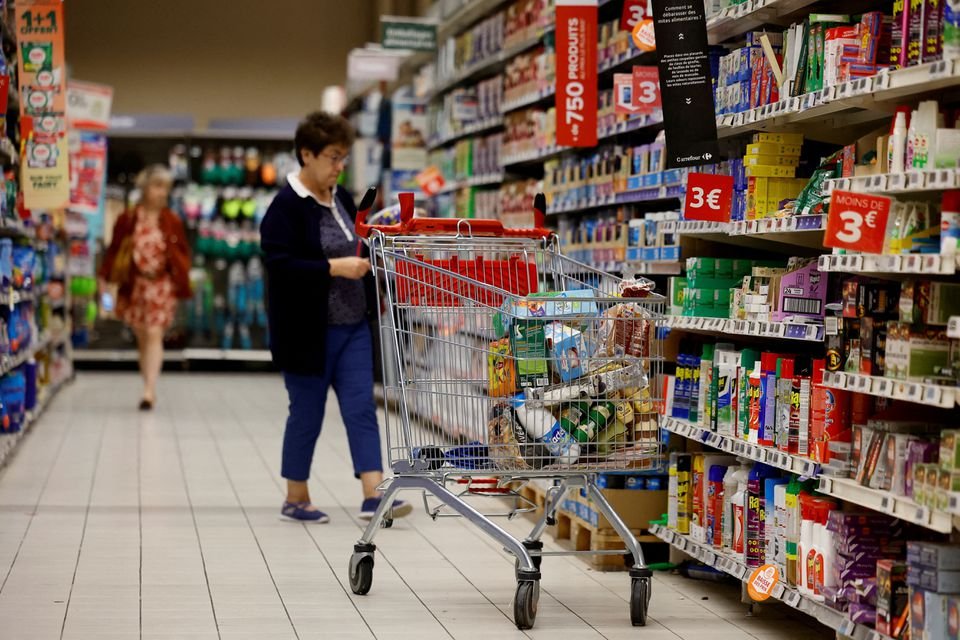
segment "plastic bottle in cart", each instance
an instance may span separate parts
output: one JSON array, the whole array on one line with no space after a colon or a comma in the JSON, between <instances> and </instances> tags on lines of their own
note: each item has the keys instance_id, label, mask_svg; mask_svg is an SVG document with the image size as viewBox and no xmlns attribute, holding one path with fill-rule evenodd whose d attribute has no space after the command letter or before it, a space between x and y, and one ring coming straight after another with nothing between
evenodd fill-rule
<instances>
[{"instance_id":1,"label":"plastic bottle in cart","mask_svg":"<svg viewBox=\"0 0 960 640\"><path fill-rule=\"evenodd\" d=\"M521 425L532 440L541 441L560 464L574 464L580 456L580 447L573 439L572 435L565 430L551 412L542 406L530 405L526 402L524 396L520 395L514 401L514 407L517 418Z\"/></svg>"}]
</instances>

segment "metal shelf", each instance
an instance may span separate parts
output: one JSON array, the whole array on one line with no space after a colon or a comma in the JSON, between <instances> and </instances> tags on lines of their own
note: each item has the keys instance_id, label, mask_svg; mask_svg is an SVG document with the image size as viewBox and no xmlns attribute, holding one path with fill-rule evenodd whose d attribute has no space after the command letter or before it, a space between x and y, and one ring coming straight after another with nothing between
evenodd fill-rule
<instances>
[{"instance_id":1,"label":"metal shelf","mask_svg":"<svg viewBox=\"0 0 960 640\"><path fill-rule=\"evenodd\" d=\"M428 98L433 99L442 94L469 80L486 72L499 70L519 54L541 43L546 35L553 31L552 25L539 34L514 45L503 48L499 52L461 70L452 77L440 81L430 93Z\"/></svg>"},{"instance_id":2,"label":"metal shelf","mask_svg":"<svg viewBox=\"0 0 960 640\"><path fill-rule=\"evenodd\" d=\"M693 424L688 421L663 416L660 427L670 432L737 456L766 464L805 477L817 477L821 471L819 463L809 458L784 452L777 449L748 443L742 439L717 433Z\"/></svg>"},{"instance_id":3,"label":"metal shelf","mask_svg":"<svg viewBox=\"0 0 960 640\"><path fill-rule=\"evenodd\" d=\"M920 275L927 276L938 275L945 276L957 274L958 257L933 254L897 255L870 255L846 254L844 255L824 255L819 258L818 268L822 272L859 273L900 276Z\"/></svg>"},{"instance_id":4,"label":"metal shelf","mask_svg":"<svg viewBox=\"0 0 960 640\"><path fill-rule=\"evenodd\" d=\"M750 0L749 2L729 7L707 20L708 39L710 44L718 44L734 37L742 35L750 31L769 23L774 23L783 17L814 4L818 0Z\"/></svg>"},{"instance_id":5,"label":"metal shelf","mask_svg":"<svg viewBox=\"0 0 960 640\"><path fill-rule=\"evenodd\" d=\"M737 336L747 336L753 338L764 338L794 340L820 343L824 342L824 326L819 324L772 322L753 321L717 318L680 316L665 316L662 321L662 325L674 329Z\"/></svg>"},{"instance_id":6,"label":"metal shelf","mask_svg":"<svg viewBox=\"0 0 960 640\"><path fill-rule=\"evenodd\" d=\"M510 101L505 101L501 103L501 113L504 114L538 104L539 103L555 96L555 86L551 84L552 85L533 92Z\"/></svg>"},{"instance_id":7,"label":"metal shelf","mask_svg":"<svg viewBox=\"0 0 960 640\"><path fill-rule=\"evenodd\" d=\"M701 238L705 240L750 247L763 247L765 243L777 243L823 251L823 228L825 216L796 216L784 218L767 218L759 220L736 222L679 221L678 234Z\"/></svg>"},{"instance_id":8,"label":"metal shelf","mask_svg":"<svg viewBox=\"0 0 960 640\"><path fill-rule=\"evenodd\" d=\"M890 103L906 96L913 96L957 85L960 75L957 59L951 59L882 73L871 77L861 78L800 96L786 98L776 103L735 114L717 115L718 134L721 139L758 131L791 131L802 130L810 137L827 141L837 138L848 139L848 133L842 130L847 126L889 119Z\"/></svg>"},{"instance_id":9,"label":"metal shelf","mask_svg":"<svg viewBox=\"0 0 960 640\"><path fill-rule=\"evenodd\" d=\"M909 171L898 174L882 174L827 180L826 185L827 191L840 190L875 194L913 194L933 192L955 189L960 185L960 170L955 168L924 171Z\"/></svg>"},{"instance_id":10,"label":"metal shelf","mask_svg":"<svg viewBox=\"0 0 960 640\"><path fill-rule=\"evenodd\" d=\"M880 636L873 630L865 626L856 624L847 618L845 614L805 596L795 589L780 582L773 589L772 596L793 608L811 616L824 625L839 632L843 636L857 640L879 640ZM690 536L679 534L661 525L651 525L650 532L654 535L703 563L745 582L749 578L752 568L746 566L742 559L716 549L709 545L696 541Z\"/></svg>"},{"instance_id":11,"label":"metal shelf","mask_svg":"<svg viewBox=\"0 0 960 640\"><path fill-rule=\"evenodd\" d=\"M900 380L879 376L874 376L856 373L824 371L823 386L898 400L949 409L955 406L958 398L957 387L937 385L933 384Z\"/></svg>"},{"instance_id":12,"label":"metal shelf","mask_svg":"<svg viewBox=\"0 0 960 640\"><path fill-rule=\"evenodd\" d=\"M437 195L449 193L465 188L498 185L504 181L504 173L493 174L478 176L474 176L466 179L454 181L449 183L442 189L437 192Z\"/></svg>"},{"instance_id":13,"label":"metal shelf","mask_svg":"<svg viewBox=\"0 0 960 640\"><path fill-rule=\"evenodd\" d=\"M460 131L444 137L432 142L428 145L428 150L434 150L466 137L483 133L502 127L504 122L502 115L497 117L488 118L466 126Z\"/></svg>"},{"instance_id":14,"label":"metal shelf","mask_svg":"<svg viewBox=\"0 0 960 640\"><path fill-rule=\"evenodd\" d=\"M65 380L46 389L35 408L27 413L21 430L15 433L0 435L0 470L4 467L24 436L39 419L49 406L55 396L69 380Z\"/></svg>"},{"instance_id":15,"label":"metal shelf","mask_svg":"<svg viewBox=\"0 0 960 640\"><path fill-rule=\"evenodd\" d=\"M833 478L825 476L820 478L820 492L845 501L942 533L950 533L953 528L953 517L949 513L933 510L917 503L905 496L894 495L889 491L880 490L862 486L851 478Z\"/></svg>"}]
</instances>

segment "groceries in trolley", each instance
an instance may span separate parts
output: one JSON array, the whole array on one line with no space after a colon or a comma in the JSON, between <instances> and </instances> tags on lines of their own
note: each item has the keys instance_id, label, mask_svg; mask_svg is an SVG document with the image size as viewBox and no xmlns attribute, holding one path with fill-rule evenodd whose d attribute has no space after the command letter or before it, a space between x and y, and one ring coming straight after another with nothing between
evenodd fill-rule
<instances>
[{"instance_id":1,"label":"groceries in trolley","mask_svg":"<svg viewBox=\"0 0 960 640\"><path fill-rule=\"evenodd\" d=\"M651 341L653 337L653 316L647 308L624 297L605 299L589 289L539 293L505 300L493 321L494 332L501 337L489 343L487 355L488 391L491 401L487 433L491 467L510 470L537 469L643 456L658 447L657 422L651 390Z\"/></svg>"}]
</instances>

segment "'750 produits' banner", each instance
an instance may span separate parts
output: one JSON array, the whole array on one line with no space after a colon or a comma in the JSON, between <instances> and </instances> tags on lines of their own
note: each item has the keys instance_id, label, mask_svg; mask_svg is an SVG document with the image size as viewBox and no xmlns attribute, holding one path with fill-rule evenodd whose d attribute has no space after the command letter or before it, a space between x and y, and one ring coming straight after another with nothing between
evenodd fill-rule
<instances>
[{"instance_id":1,"label":"'750 produits' banner","mask_svg":"<svg viewBox=\"0 0 960 640\"><path fill-rule=\"evenodd\" d=\"M16 6L16 24L19 48L18 55L21 108L21 134L24 144L21 180L25 209L53 209L67 206L70 199L69 160L66 115L66 68L65 64L63 7L60 1L39 0L18 2Z\"/></svg>"},{"instance_id":2,"label":"'750 produits' banner","mask_svg":"<svg viewBox=\"0 0 960 640\"><path fill-rule=\"evenodd\" d=\"M598 141L598 99L597 74L598 0L556 0L556 136L558 145L577 147L594 147Z\"/></svg>"}]
</instances>

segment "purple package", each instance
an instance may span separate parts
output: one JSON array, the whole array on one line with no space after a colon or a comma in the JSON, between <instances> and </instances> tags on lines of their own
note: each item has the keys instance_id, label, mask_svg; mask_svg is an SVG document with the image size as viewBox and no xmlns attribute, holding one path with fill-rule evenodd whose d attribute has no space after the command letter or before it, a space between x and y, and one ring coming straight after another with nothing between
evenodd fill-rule
<instances>
[{"instance_id":1,"label":"purple package","mask_svg":"<svg viewBox=\"0 0 960 640\"><path fill-rule=\"evenodd\" d=\"M851 600L861 604L876 606L877 600L877 580L875 576L855 581L853 585L856 596Z\"/></svg>"},{"instance_id":2,"label":"purple package","mask_svg":"<svg viewBox=\"0 0 960 640\"><path fill-rule=\"evenodd\" d=\"M893 18L890 58L891 68L896 69L905 68L908 64L908 59L910 24L909 0L894 0L892 12Z\"/></svg>"},{"instance_id":3,"label":"purple package","mask_svg":"<svg viewBox=\"0 0 960 640\"><path fill-rule=\"evenodd\" d=\"M821 592L824 598L824 604L840 612L846 612L849 601L847 594L853 591L848 588L842 587L841 588L824 586Z\"/></svg>"},{"instance_id":4,"label":"purple package","mask_svg":"<svg viewBox=\"0 0 960 640\"><path fill-rule=\"evenodd\" d=\"M919 440L908 442L906 451L904 476L905 492L906 496L913 498L913 468L917 464L937 462L939 457L939 447L937 443Z\"/></svg>"},{"instance_id":5,"label":"purple package","mask_svg":"<svg viewBox=\"0 0 960 640\"><path fill-rule=\"evenodd\" d=\"M912 66L917 65L921 62L924 45L925 36L924 29L924 8L925 0L907 0L908 10L908 15L906 36L907 52L907 65Z\"/></svg>"},{"instance_id":6,"label":"purple package","mask_svg":"<svg viewBox=\"0 0 960 640\"><path fill-rule=\"evenodd\" d=\"M827 525L828 530L834 532L866 532L870 530L877 530L886 533L893 523L893 518L873 512L845 512L834 510L829 513Z\"/></svg>"},{"instance_id":7,"label":"purple package","mask_svg":"<svg viewBox=\"0 0 960 640\"><path fill-rule=\"evenodd\" d=\"M876 575L876 560L871 561L873 562L855 563L850 566L842 567L838 564L835 568L834 575L839 584L847 584L855 580L860 579L868 578Z\"/></svg>"},{"instance_id":8,"label":"purple package","mask_svg":"<svg viewBox=\"0 0 960 640\"><path fill-rule=\"evenodd\" d=\"M863 624L871 627L875 624L876 618L876 607L864 604L850 603L848 610L848 618L856 624Z\"/></svg>"},{"instance_id":9,"label":"purple package","mask_svg":"<svg viewBox=\"0 0 960 640\"><path fill-rule=\"evenodd\" d=\"M805 266L785 274L781 278L777 309L771 318L776 322L781 322L788 318L816 318L823 319L827 290L827 279L818 270L817 262L813 261Z\"/></svg>"},{"instance_id":10,"label":"purple package","mask_svg":"<svg viewBox=\"0 0 960 640\"><path fill-rule=\"evenodd\" d=\"M943 10L943 0L924 0L924 38L922 56L922 63L934 62L942 59L942 32Z\"/></svg>"}]
</instances>

